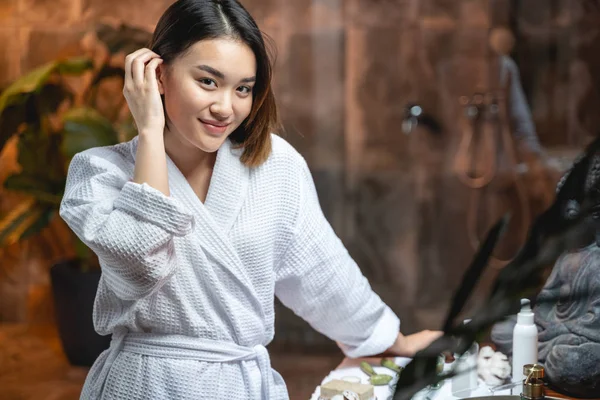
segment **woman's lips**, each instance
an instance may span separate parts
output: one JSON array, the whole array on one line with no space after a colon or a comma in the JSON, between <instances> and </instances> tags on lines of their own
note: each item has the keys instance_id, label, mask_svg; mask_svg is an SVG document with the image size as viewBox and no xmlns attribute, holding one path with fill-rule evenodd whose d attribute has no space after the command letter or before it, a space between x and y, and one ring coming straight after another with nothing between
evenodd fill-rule
<instances>
[{"instance_id":1,"label":"woman's lips","mask_svg":"<svg viewBox=\"0 0 600 400\"><path fill-rule=\"evenodd\" d=\"M199 120L202 124L207 132L210 134L216 135L220 135L226 132L227 129L230 124L225 124L214 121L208 121L200 119Z\"/></svg>"}]
</instances>

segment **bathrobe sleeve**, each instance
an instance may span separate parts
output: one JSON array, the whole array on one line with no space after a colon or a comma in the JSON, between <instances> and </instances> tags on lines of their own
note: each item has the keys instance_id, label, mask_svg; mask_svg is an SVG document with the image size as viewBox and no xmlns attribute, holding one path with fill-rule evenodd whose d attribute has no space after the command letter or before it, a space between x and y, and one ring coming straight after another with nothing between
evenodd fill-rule
<instances>
[{"instance_id":1,"label":"bathrobe sleeve","mask_svg":"<svg viewBox=\"0 0 600 400\"><path fill-rule=\"evenodd\" d=\"M302 159L300 190L300 207L293 236L284 256L276 271L276 294L282 303L308 322L318 331L336 341L344 353L350 357L358 357L379 354L391 347L398 335L400 322L398 318L373 290L322 213L312 177L306 163Z\"/></svg>"},{"instance_id":2,"label":"bathrobe sleeve","mask_svg":"<svg viewBox=\"0 0 600 400\"><path fill-rule=\"evenodd\" d=\"M141 298L152 292L170 277L176 265L173 240L177 236L183 236L192 231L193 217L179 202L146 184L138 184L130 181L131 172L126 174L127 163L121 156L109 150L100 148L89 150L75 156L70 164L65 192L60 209L60 215L77 236L99 256L104 278L110 289L123 300L133 300Z\"/></svg>"}]
</instances>

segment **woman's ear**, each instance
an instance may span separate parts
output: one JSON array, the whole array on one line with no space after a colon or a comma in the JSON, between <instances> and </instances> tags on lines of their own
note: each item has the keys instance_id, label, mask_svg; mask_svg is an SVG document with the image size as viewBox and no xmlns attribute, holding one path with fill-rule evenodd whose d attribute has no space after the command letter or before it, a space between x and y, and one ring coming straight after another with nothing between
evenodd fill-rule
<instances>
[{"instance_id":1,"label":"woman's ear","mask_svg":"<svg viewBox=\"0 0 600 400\"><path fill-rule=\"evenodd\" d=\"M164 86L165 72L165 68L164 63L162 63L157 67L156 72L156 76L160 95L164 95Z\"/></svg>"}]
</instances>

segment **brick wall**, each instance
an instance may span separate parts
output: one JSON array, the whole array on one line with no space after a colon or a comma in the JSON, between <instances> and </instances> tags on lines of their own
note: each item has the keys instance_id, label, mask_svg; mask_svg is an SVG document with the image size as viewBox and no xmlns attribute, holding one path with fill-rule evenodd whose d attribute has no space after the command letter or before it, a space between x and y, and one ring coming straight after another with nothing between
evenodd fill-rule
<instances>
[{"instance_id":1,"label":"brick wall","mask_svg":"<svg viewBox=\"0 0 600 400\"><path fill-rule=\"evenodd\" d=\"M510 23L510 1L496 1L492 12L487 0L243 0L264 31L274 39L278 52L275 74L275 87L287 139L307 158L314 175L324 212L378 292L402 318L405 331L436 327L473 251L465 236L466 190L457 181L450 168L456 143L461 133L461 109L456 99L488 85L487 32L494 22ZM97 20L122 21L150 30L171 0L0 0L0 87L25 72L63 52L76 52L81 34ZM26 266L9 281L0 272L0 320L26 320L49 314L45 292L49 257L35 242L26 249L11 249ZM404 107L409 102L418 102L444 126L438 138L424 131L406 136L401 130ZM277 320L280 343L326 343L288 312L280 309ZM7 210L15 199L0 192L0 211ZM0 174L11 166L9 148L0 167Z\"/></svg>"},{"instance_id":2,"label":"brick wall","mask_svg":"<svg viewBox=\"0 0 600 400\"><path fill-rule=\"evenodd\" d=\"M408 327L420 325L407 311L418 302L419 258L417 227L420 222L413 217L416 200L406 194L411 192L411 162L408 138L399 132L404 103L417 100L437 114L446 107L440 98L441 86L452 96L468 93L477 84L471 77L481 75L486 33L488 28L487 0L361 0L265 1L253 0L244 2L264 31L274 39L278 50L275 86L288 139L305 155L313 171L325 213L376 286L382 284L381 292L390 292L387 298L405 318ZM150 30L171 1L51 0L3 0L0 5L0 87L24 73L60 54L79 52L81 34L98 21L121 21ZM47 268L53 256L36 242L11 250L25 267L10 280L0 278L0 319L17 320L42 318L51 311L43 293L48 284ZM464 73L459 86L443 85L464 57L474 60L472 69ZM368 184L380 185L389 192L368 199ZM10 147L4 154L2 172L14 165ZM18 201L2 192L2 212ZM32 296L41 307L39 313L31 310ZM53 229L64 229L59 220Z\"/></svg>"}]
</instances>

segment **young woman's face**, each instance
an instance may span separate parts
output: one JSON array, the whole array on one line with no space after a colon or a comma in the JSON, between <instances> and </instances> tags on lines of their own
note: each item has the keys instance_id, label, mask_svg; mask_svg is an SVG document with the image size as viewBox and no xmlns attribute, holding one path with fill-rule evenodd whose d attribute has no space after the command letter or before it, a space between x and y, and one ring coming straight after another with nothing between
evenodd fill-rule
<instances>
[{"instance_id":1,"label":"young woman's face","mask_svg":"<svg viewBox=\"0 0 600 400\"><path fill-rule=\"evenodd\" d=\"M206 152L215 152L226 139L250 114L253 100L252 92L256 75L256 59L252 50L243 42L225 38L204 40L197 42L182 55L178 57L166 68L161 66L160 89L163 95L168 118L166 126L184 142Z\"/></svg>"}]
</instances>

